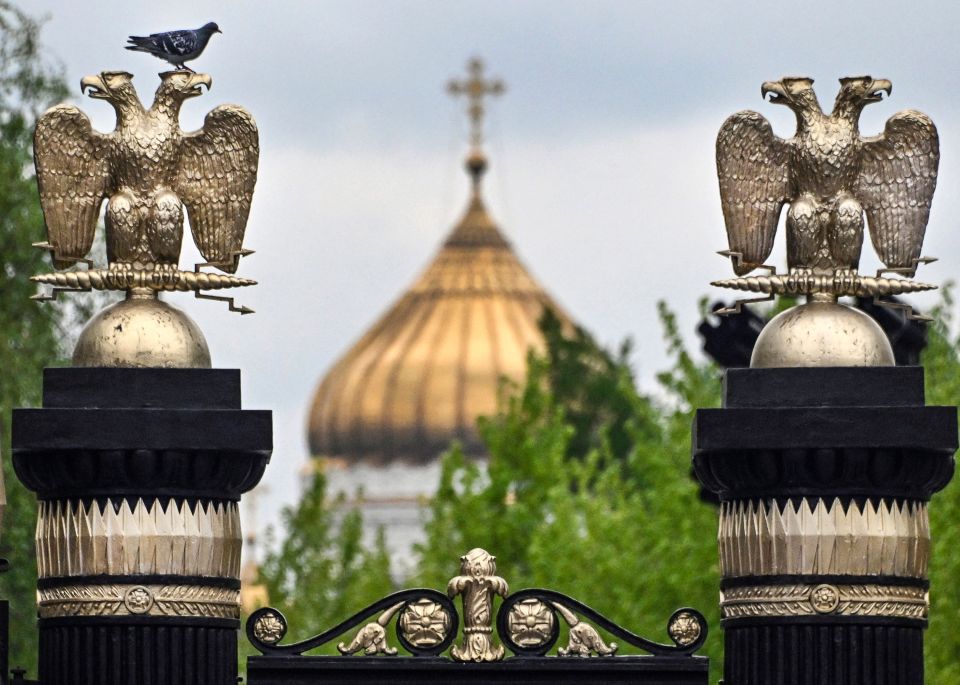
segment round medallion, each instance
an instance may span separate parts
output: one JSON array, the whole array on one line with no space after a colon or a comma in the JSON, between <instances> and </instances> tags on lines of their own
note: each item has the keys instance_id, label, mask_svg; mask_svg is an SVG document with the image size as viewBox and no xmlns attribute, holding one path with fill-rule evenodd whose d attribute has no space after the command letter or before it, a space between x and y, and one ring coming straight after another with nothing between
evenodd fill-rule
<instances>
[{"instance_id":1,"label":"round medallion","mask_svg":"<svg viewBox=\"0 0 960 685\"><path fill-rule=\"evenodd\" d=\"M271 645L275 644L281 640L285 634L287 629L286 622L280 614L271 610L266 610L256 618L253 631L256 638L265 644Z\"/></svg>"},{"instance_id":2,"label":"round medallion","mask_svg":"<svg viewBox=\"0 0 960 685\"><path fill-rule=\"evenodd\" d=\"M546 644L552 639L555 627L555 614L544 602L535 598L528 598L517 603L511 608L507 621L510 638L518 645L525 648L535 648Z\"/></svg>"},{"instance_id":3,"label":"round medallion","mask_svg":"<svg viewBox=\"0 0 960 685\"><path fill-rule=\"evenodd\" d=\"M672 618L668 627L668 632L672 640L678 645L685 647L694 644L700 637L702 630L700 622L693 614L687 611L683 611L678 613Z\"/></svg>"},{"instance_id":4,"label":"round medallion","mask_svg":"<svg viewBox=\"0 0 960 685\"><path fill-rule=\"evenodd\" d=\"M451 620L445 608L437 602L424 598L407 605L399 618L399 627L404 639L412 646L422 649L434 647L442 643L446 638L451 626Z\"/></svg>"},{"instance_id":5,"label":"round medallion","mask_svg":"<svg viewBox=\"0 0 960 685\"><path fill-rule=\"evenodd\" d=\"M135 586L128 589L124 596L123 602L128 611L132 614L145 614L151 609L154 604L154 597L151 591L147 588L143 586Z\"/></svg>"},{"instance_id":6,"label":"round medallion","mask_svg":"<svg viewBox=\"0 0 960 685\"><path fill-rule=\"evenodd\" d=\"M823 584L816 587L811 591L809 600L811 605L816 612L820 614L829 614L834 612L838 608L840 600L840 595L839 591L835 586L828 584Z\"/></svg>"}]
</instances>

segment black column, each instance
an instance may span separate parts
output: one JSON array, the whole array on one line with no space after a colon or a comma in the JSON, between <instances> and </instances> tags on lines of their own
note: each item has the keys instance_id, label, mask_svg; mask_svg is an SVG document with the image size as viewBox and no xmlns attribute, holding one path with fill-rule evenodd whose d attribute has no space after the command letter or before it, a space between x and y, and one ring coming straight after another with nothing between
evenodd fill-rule
<instances>
[{"instance_id":1,"label":"black column","mask_svg":"<svg viewBox=\"0 0 960 685\"><path fill-rule=\"evenodd\" d=\"M700 482L720 497L721 624L725 631L725 685L921 685L923 681L923 633L928 617L929 497L947 484L953 474L958 432L955 407L925 407L921 367L889 367L885 368L822 368L732 369L726 372L723 409L699 410L694 424L693 459Z\"/></svg>"},{"instance_id":2,"label":"black column","mask_svg":"<svg viewBox=\"0 0 960 685\"><path fill-rule=\"evenodd\" d=\"M45 370L43 408L15 410L13 420L13 461L18 476L39 498L37 542L40 682L100 685L159 684L235 685L237 677L241 532L238 507L240 496L259 482L272 450L271 412L241 410L239 370L69 368Z\"/></svg>"}]
</instances>

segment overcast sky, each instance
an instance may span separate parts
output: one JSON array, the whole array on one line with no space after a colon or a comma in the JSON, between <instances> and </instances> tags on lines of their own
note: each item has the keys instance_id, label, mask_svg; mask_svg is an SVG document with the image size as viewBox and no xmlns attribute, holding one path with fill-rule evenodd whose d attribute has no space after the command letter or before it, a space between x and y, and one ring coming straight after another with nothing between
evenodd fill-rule
<instances>
[{"instance_id":1,"label":"overcast sky","mask_svg":"<svg viewBox=\"0 0 960 685\"><path fill-rule=\"evenodd\" d=\"M104 131L114 123L108 104L79 97L80 77L103 70L128 70L148 102L164 62L122 49L127 35L198 26L213 19L224 30L192 66L213 76L213 90L184 106L184 128L198 128L206 111L223 102L241 103L254 113L261 131L261 166L246 242L258 253L243 262L239 274L260 280L260 286L235 293L258 313L242 318L216 303L170 297L194 316L206 334L216 366L242 368L245 407L273 409L276 450L265 479L271 490L260 517L271 522L279 505L297 496L297 472L306 460L305 422L311 394L322 375L425 266L465 203L467 185L461 166L467 129L461 105L447 97L444 87L474 53L487 59L488 73L505 79L509 91L491 107L488 194L492 212L530 270L578 321L608 345L630 336L636 340L636 368L643 387L652 388L654 373L666 365L655 302L666 298L695 346L696 300L711 291L707 281L732 274L716 252L726 246L713 163L714 136L725 117L738 109L755 108L771 119L780 135L792 135L792 115L760 100L760 82L788 75L814 76L823 106L831 106L840 76L866 74L893 80L893 99L865 111L863 133L877 133L887 117L902 108L919 108L932 116L941 132L943 162L924 253L942 258L920 275L936 283L955 276L960 255L960 237L954 226L958 172L958 5L945 2L717 2L498 1L344 2L30 0L20 6L50 18L43 32L46 48L63 62L77 101ZM182 265L193 265L197 253L186 239ZM875 255L865 246L863 269L876 268ZM783 262L782 234L774 255Z\"/></svg>"}]
</instances>

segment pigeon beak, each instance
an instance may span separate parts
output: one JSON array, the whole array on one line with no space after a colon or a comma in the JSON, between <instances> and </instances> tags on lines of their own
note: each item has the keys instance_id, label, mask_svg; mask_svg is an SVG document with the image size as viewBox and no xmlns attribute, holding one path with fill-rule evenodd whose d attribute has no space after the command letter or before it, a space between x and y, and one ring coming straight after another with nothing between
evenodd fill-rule
<instances>
[{"instance_id":1,"label":"pigeon beak","mask_svg":"<svg viewBox=\"0 0 960 685\"><path fill-rule=\"evenodd\" d=\"M81 79L81 93L87 95L92 98L99 99L105 99L109 97L106 86L101 76L91 75Z\"/></svg>"}]
</instances>

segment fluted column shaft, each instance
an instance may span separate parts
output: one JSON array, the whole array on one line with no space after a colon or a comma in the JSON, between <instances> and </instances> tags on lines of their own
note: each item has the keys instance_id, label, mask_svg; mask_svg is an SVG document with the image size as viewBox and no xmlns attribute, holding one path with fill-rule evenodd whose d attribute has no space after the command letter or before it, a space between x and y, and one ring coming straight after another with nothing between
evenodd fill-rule
<instances>
[{"instance_id":1,"label":"fluted column shaft","mask_svg":"<svg viewBox=\"0 0 960 685\"><path fill-rule=\"evenodd\" d=\"M14 412L14 464L19 478L38 495L37 555L40 640L40 680L44 683L97 684L160 683L235 684L237 673L241 533L238 506L240 495L258 483L271 452L270 412L240 409L239 372L202 369L51 369L44 374L44 408Z\"/></svg>"},{"instance_id":2,"label":"fluted column shaft","mask_svg":"<svg viewBox=\"0 0 960 685\"><path fill-rule=\"evenodd\" d=\"M957 443L956 408L928 407L924 405L922 368L901 368L739 369L726 372L723 409L698 411L694 432L694 464L702 483L721 497L719 548L721 572L721 617L725 635L725 681L727 685L866 685L882 681L890 685L923 684L923 632L928 618L930 534L927 500L950 480Z\"/></svg>"}]
</instances>

